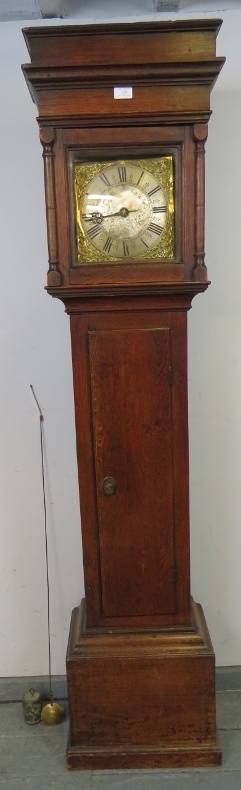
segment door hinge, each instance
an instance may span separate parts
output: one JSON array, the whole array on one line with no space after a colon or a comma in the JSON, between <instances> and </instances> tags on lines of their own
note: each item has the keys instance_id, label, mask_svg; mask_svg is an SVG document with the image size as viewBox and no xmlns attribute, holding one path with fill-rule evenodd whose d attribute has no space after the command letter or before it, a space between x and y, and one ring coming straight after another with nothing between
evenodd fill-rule
<instances>
[{"instance_id":1,"label":"door hinge","mask_svg":"<svg viewBox=\"0 0 241 790\"><path fill-rule=\"evenodd\" d=\"M177 582L177 572L175 567L172 567L172 580L173 584L176 584Z\"/></svg>"},{"instance_id":2,"label":"door hinge","mask_svg":"<svg viewBox=\"0 0 241 790\"><path fill-rule=\"evenodd\" d=\"M173 383L173 367L170 365L168 368L168 380L170 387Z\"/></svg>"}]
</instances>

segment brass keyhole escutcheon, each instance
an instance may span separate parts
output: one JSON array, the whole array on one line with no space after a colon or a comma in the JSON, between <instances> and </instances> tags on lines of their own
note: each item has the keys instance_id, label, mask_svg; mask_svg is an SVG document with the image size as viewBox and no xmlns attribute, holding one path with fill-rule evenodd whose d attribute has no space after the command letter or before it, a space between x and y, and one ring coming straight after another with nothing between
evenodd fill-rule
<instances>
[{"instance_id":1,"label":"brass keyhole escutcheon","mask_svg":"<svg viewBox=\"0 0 241 790\"><path fill-rule=\"evenodd\" d=\"M111 496L115 494L117 489L117 485L115 480L112 476L108 476L104 478L102 485L103 491L106 496Z\"/></svg>"}]
</instances>

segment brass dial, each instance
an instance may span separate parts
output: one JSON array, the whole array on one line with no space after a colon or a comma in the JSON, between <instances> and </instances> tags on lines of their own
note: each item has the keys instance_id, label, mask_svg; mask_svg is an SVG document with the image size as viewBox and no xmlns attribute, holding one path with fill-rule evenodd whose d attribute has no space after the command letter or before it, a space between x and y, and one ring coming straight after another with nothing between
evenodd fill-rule
<instances>
[{"instance_id":1,"label":"brass dial","mask_svg":"<svg viewBox=\"0 0 241 790\"><path fill-rule=\"evenodd\" d=\"M81 222L85 233L93 246L109 255L119 258L126 258L140 255L154 245L160 237L165 227L168 209L166 195L160 183L151 173L135 164L131 163L124 165L111 165L105 168L90 181L80 207Z\"/></svg>"},{"instance_id":2,"label":"brass dial","mask_svg":"<svg viewBox=\"0 0 241 790\"><path fill-rule=\"evenodd\" d=\"M123 260L149 258L174 258L174 230L173 163L171 155L154 159L116 161L108 163L79 163L75 165L75 185L78 262L85 261Z\"/></svg>"}]
</instances>

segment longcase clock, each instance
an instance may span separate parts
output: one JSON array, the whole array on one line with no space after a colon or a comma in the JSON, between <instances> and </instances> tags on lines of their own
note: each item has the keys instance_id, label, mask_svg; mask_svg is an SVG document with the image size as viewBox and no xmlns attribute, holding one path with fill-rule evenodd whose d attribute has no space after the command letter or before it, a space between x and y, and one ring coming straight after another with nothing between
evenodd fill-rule
<instances>
[{"instance_id":1,"label":"longcase clock","mask_svg":"<svg viewBox=\"0 0 241 790\"><path fill-rule=\"evenodd\" d=\"M67 759L69 768L115 768L218 764L221 759L215 723L215 667L213 650L202 610L190 597L188 429L187 396L187 313L195 295L206 290L208 282L204 258L204 148L210 111L210 91L225 59L216 57L216 38L221 21L209 20L100 26L29 28L24 33L32 63L22 67L39 114L40 137L43 148L49 256L47 293L62 300L70 317L81 516L86 600L73 611L67 655L70 726Z\"/></svg>"}]
</instances>

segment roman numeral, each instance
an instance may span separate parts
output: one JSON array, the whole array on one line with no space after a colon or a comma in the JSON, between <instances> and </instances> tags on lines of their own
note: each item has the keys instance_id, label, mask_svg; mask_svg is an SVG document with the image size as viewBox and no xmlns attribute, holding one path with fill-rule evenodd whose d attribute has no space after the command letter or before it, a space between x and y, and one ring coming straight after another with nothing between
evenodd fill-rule
<instances>
[{"instance_id":1,"label":"roman numeral","mask_svg":"<svg viewBox=\"0 0 241 790\"><path fill-rule=\"evenodd\" d=\"M136 185L140 185L139 184L144 174L144 170L143 170L138 180Z\"/></svg>"},{"instance_id":2,"label":"roman numeral","mask_svg":"<svg viewBox=\"0 0 241 790\"><path fill-rule=\"evenodd\" d=\"M101 230L99 226L98 225L94 225L94 226L90 228L87 232L88 236L93 240L96 236L100 234Z\"/></svg>"},{"instance_id":3,"label":"roman numeral","mask_svg":"<svg viewBox=\"0 0 241 790\"><path fill-rule=\"evenodd\" d=\"M152 212L155 213L162 213L167 212L167 206L159 206L157 207L152 207Z\"/></svg>"},{"instance_id":4,"label":"roman numeral","mask_svg":"<svg viewBox=\"0 0 241 790\"><path fill-rule=\"evenodd\" d=\"M147 229L148 230L158 235L161 235L162 231L163 233L163 228L156 224L152 222L151 222Z\"/></svg>"},{"instance_id":5,"label":"roman numeral","mask_svg":"<svg viewBox=\"0 0 241 790\"><path fill-rule=\"evenodd\" d=\"M110 253L111 248L113 240L111 237L108 237L104 245L103 250L108 253Z\"/></svg>"},{"instance_id":6,"label":"roman numeral","mask_svg":"<svg viewBox=\"0 0 241 790\"><path fill-rule=\"evenodd\" d=\"M148 243L147 245L146 243L142 237L141 236L141 240L146 249L149 249Z\"/></svg>"},{"instance_id":7,"label":"roman numeral","mask_svg":"<svg viewBox=\"0 0 241 790\"><path fill-rule=\"evenodd\" d=\"M103 172L101 175L100 173L100 177L102 181L103 181L106 186L111 186L111 184L107 177Z\"/></svg>"},{"instance_id":8,"label":"roman numeral","mask_svg":"<svg viewBox=\"0 0 241 790\"><path fill-rule=\"evenodd\" d=\"M127 178L126 173L126 167L124 166L120 166L122 167L118 167L119 179L121 183L122 183L126 182Z\"/></svg>"},{"instance_id":9,"label":"roman numeral","mask_svg":"<svg viewBox=\"0 0 241 790\"><path fill-rule=\"evenodd\" d=\"M127 242L123 241L123 250L124 256L129 256L129 250Z\"/></svg>"},{"instance_id":10,"label":"roman numeral","mask_svg":"<svg viewBox=\"0 0 241 790\"><path fill-rule=\"evenodd\" d=\"M159 191L160 191L161 187L159 186L156 187L152 189L152 190L148 192L148 196L150 197Z\"/></svg>"}]
</instances>

